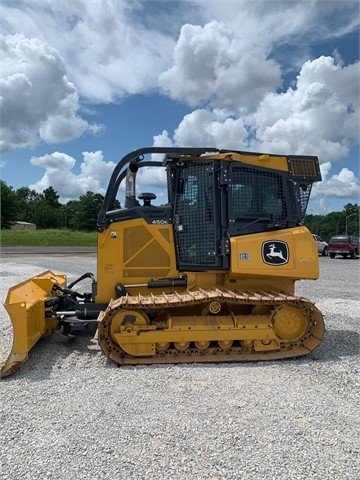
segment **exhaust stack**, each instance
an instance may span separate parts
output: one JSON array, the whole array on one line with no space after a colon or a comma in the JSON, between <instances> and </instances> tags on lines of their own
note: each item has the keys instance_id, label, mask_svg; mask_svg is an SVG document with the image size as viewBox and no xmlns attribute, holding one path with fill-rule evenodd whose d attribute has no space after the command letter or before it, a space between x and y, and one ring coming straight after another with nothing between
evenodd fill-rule
<instances>
[{"instance_id":1,"label":"exhaust stack","mask_svg":"<svg viewBox=\"0 0 360 480\"><path fill-rule=\"evenodd\" d=\"M125 208L133 208L136 204L136 174L139 168L137 159L133 159L129 164L128 168L126 172L125 197Z\"/></svg>"}]
</instances>

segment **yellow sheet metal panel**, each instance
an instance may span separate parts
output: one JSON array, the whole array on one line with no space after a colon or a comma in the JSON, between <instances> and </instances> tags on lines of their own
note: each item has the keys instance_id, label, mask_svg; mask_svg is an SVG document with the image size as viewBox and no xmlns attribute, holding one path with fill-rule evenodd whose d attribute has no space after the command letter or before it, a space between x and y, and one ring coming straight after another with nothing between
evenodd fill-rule
<instances>
[{"instance_id":1,"label":"yellow sheet metal panel","mask_svg":"<svg viewBox=\"0 0 360 480\"><path fill-rule=\"evenodd\" d=\"M175 249L171 224L155 225L146 223L145 219L136 219L125 222L112 223L105 231L100 233L98 239L98 271L97 275L98 283L97 302L107 302L114 297L114 288L117 283L128 284L139 284L146 283L153 278L175 277L179 275L176 268ZM141 292L141 288L137 290Z\"/></svg>"},{"instance_id":2,"label":"yellow sheet metal panel","mask_svg":"<svg viewBox=\"0 0 360 480\"><path fill-rule=\"evenodd\" d=\"M214 155L204 156L196 158L190 158L189 161L203 161L205 157L205 159L210 159L221 160L239 162L249 165L266 168L279 170L284 171L288 171L288 164L286 156L265 154L244 154L232 152Z\"/></svg>"},{"instance_id":3,"label":"yellow sheet metal panel","mask_svg":"<svg viewBox=\"0 0 360 480\"><path fill-rule=\"evenodd\" d=\"M316 249L312 236L306 227L294 227L296 228L261 233L234 237L230 239L231 247L231 273L236 276L264 277L268 276L277 277L290 277L296 279L318 279L319 271L317 249Z\"/></svg>"},{"instance_id":4,"label":"yellow sheet metal panel","mask_svg":"<svg viewBox=\"0 0 360 480\"><path fill-rule=\"evenodd\" d=\"M232 160L235 161L245 163L249 165L253 165L259 167L274 169L284 171L288 171L288 165L287 160L285 156L269 155L265 154L257 155L235 154L235 152L232 156Z\"/></svg>"}]
</instances>

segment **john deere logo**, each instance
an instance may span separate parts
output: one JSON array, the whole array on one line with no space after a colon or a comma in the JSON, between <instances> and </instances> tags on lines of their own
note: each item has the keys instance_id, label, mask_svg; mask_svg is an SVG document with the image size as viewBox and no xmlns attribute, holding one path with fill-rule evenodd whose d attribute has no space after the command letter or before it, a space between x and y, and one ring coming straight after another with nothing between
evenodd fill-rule
<instances>
[{"instance_id":1,"label":"john deere logo","mask_svg":"<svg viewBox=\"0 0 360 480\"><path fill-rule=\"evenodd\" d=\"M271 265L282 265L287 263L289 257L288 246L286 242L280 241L268 241L263 243L262 248L262 256L264 263Z\"/></svg>"}]
</instances>

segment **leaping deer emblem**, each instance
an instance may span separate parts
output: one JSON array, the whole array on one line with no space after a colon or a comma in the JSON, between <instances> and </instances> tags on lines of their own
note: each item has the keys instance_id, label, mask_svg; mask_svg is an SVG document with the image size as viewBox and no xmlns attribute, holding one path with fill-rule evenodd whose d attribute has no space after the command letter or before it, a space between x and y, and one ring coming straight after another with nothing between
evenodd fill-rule
<instances>
[{"instance_id":1,"label":"leaping deer emblem","mask_svg":"<svg viewBox=\"0 0 360 480\"><path fill-rule=\"evenodd\" d=\"M269 258L271 258L278 257L286 262L286 257L285 259L281 251L275 251L275 247L276 248L274 244L270 244L269 246L270 252L265 255Z\"/></svg>"}]
</instances>

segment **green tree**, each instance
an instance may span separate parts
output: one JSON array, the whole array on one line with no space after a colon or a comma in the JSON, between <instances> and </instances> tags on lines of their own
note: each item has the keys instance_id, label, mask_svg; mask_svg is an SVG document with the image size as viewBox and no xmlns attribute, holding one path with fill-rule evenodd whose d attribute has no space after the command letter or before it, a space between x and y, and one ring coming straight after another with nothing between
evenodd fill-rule
<instances>
[{"instance_id":1,"label":"green tree","mask_svg":"<svg viewBox=\"0 0 360 480\"><path fill-rule=\"evenodd\" d=\"M18 206L18 220L35 223L34 218L35 205L37 205L39 201L39 194L32 190L28 187L22 187L16 190L16 194Z\"/></svg>"},{"instance_id":2,"label":"green tree","mask_svg":"<svg viewBox=\"0 0 360 480\"><path fill-rule=\"evenodd\" d=\"M59 196L52 186L51 186L44 190L43 191L44 198L45 202L51 207L54 208L58 208L62 207L58 200Z\"/></svg>"},{"instance_id":3,"label":"green tree","mask_svg":"<svg viewBox=\"0 0 360 480\"><path fill-rule=\"evenodd\" d=\"M50 186L41 193L31 190L27 187L22 187L16 191L20 219L29 222L35 223L38 228L59 228L63 227L63 218L61 214L61 205L58 200L59 196L55 190Z\"/></svg>"},{"instance_id":4,"label":"green tree","mask_svg":"<svg viewBox=\"0 0 360 480\"><path fill-rule=\"evenodd\" d=\"M348 203L348 204L344 206L345 218L345 229L349 235L359 235L359 225L360 209L358 204L352 204Z\"/></svg>"},{"instance_id":5,"label":"green tree","mask_svg":"<svg viewBox=\"0 0 360 480\"><path fill-rule=\"evenodd\" d=\"M51 228L57 228L62 227L61 220L59 213L59 209L56 209L50 206L43 200L37 204L32 216L33 220L37 227L42 229Z\"/></svg>"},{"instance_id":6,"label":"green tree","mask_svg":"<svg viewBox=\"0 0 360 480\"><path fill-rule=\"evenodd\" d=\"M72 200L62 207L62 213L64 220L64 225L71 230L79 230L92 231L96 230L96 226L97 220L104 198L102 195L91 192L88 192L77 200ZM120 209L121 207L120 202L116 199L114 202L114 209Z\"/></svg>"},{"instance_id":7,"label":"green tree","mask_svg":"<svg viewBox=\"0 0 360 480\"><path fill-rule=\"evenodd\" d=\"M1 203L0 207L1 211L1 228L8 229L13 221L18 220L17 216L18 214L18 206L17 201L16 194L12 187L9 187L4 181L0 180L0 199Z\"/></svg>"},{"instance_id":8,"label":"green tree","mask_svg":"<svg viewBox=\"0 0 360 480\"><path fill-rule=\"evenodd\" d=\"M328 241L332 235L346 234L346 229L348 234L359 235L359 206L356 204L350 204L350 203L344 206L343 211L339 212L332 212L326 215L306 215L304 223L309 229L313 233L317 234L325 240Z\"/></svg>"},{"instance_id":9,"label":"green tree","mask_svg":"<svg viewBox=\"0 0 360 480\"><path fill-rule=\"evenodd\" d=\"M63 210L64 226L72 230L78 230L78 223L77 218L79 207L79 201L77 200L71 200L65 205L64 206Z\"/></svg>"},{"instance_id":10,"label":"green tree","mask_svg":"<svg viewBox=\"0 0 360 480\"><path fill-rule=\"evenodd\" d=\"M76 213L77 229L87 231L92 231L96 230L97 219L104 197L100 194L95 194L89 190L86 194L81 196L79 200L77 214Z\"/></svg>"}]
</instances>

